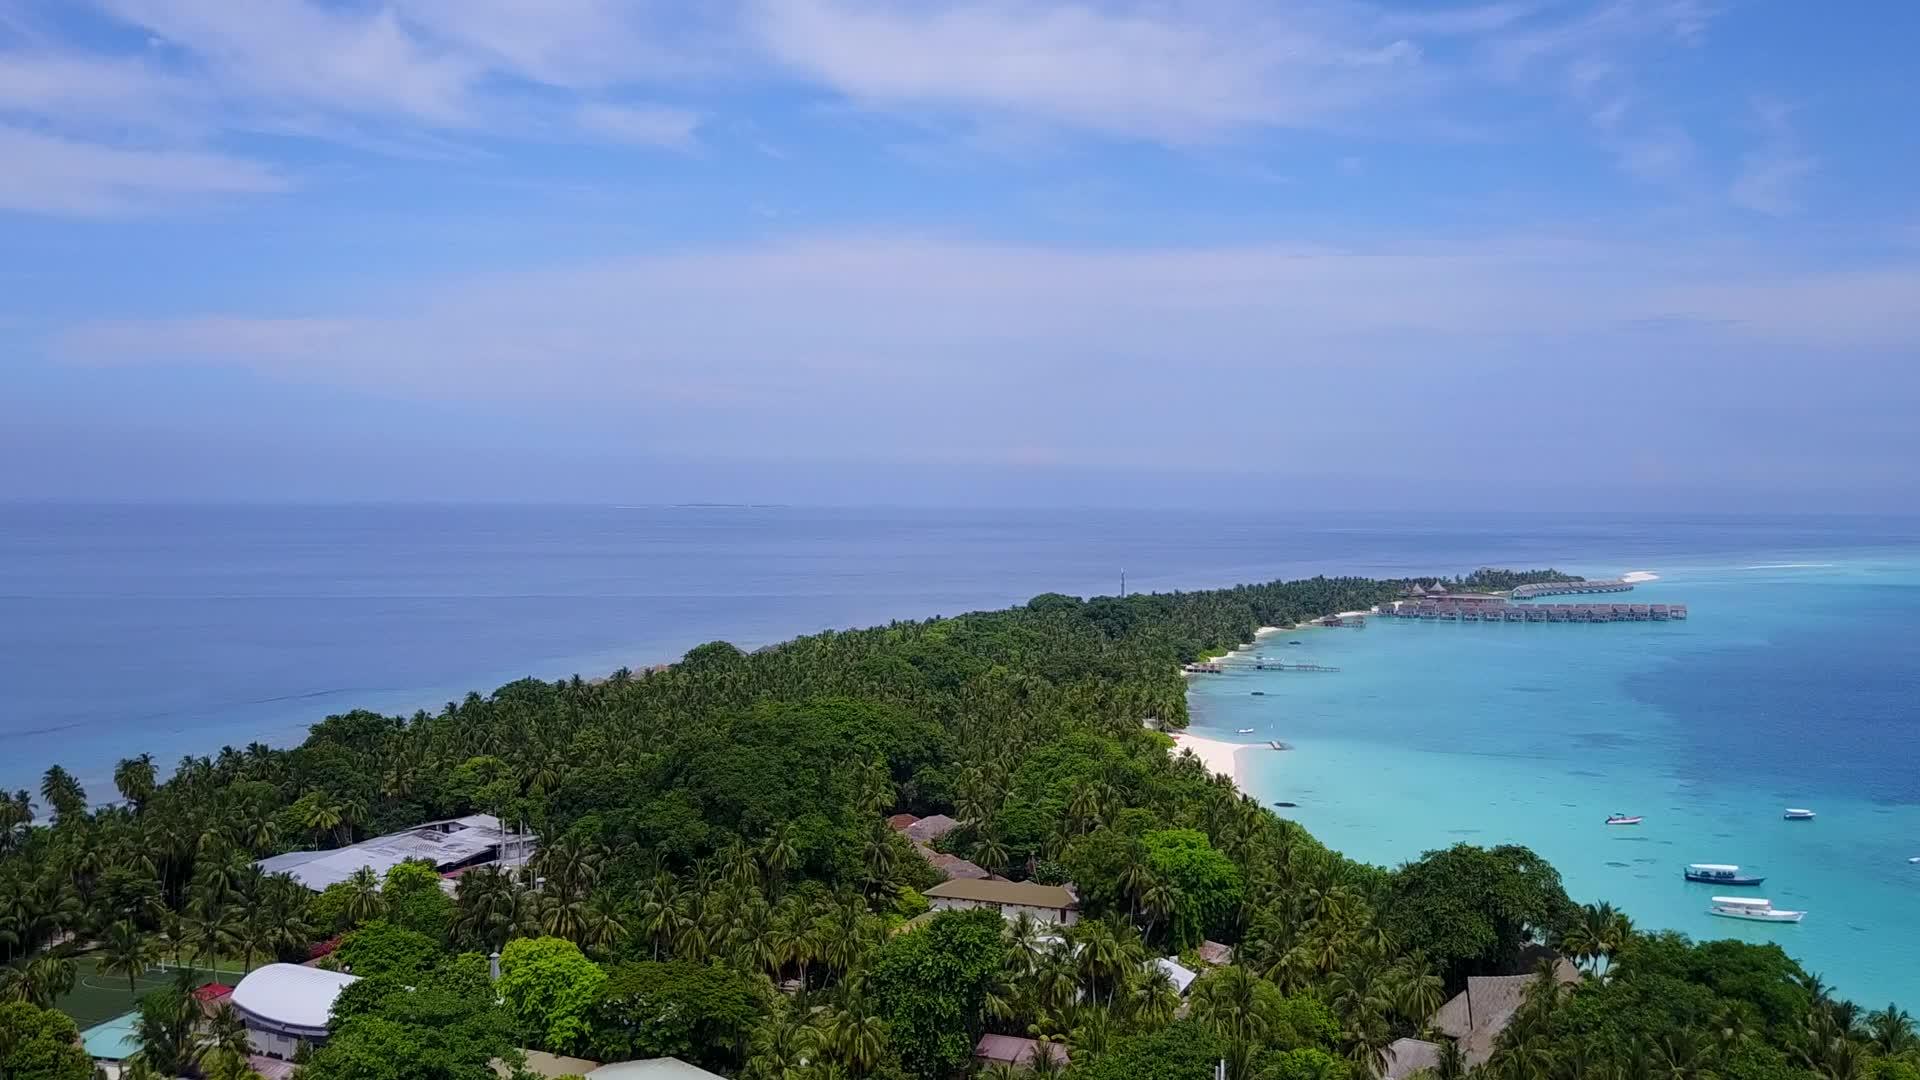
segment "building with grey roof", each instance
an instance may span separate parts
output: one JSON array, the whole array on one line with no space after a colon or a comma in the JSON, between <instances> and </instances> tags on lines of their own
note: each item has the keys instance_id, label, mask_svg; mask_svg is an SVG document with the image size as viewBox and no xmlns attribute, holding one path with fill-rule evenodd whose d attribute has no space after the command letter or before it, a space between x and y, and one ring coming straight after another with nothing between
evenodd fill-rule
<instances>
[{"instance_id":1,"label":"building with grey roof","mask_svg":"<svg viewBox=\"0 0 1920 1080\"><path fill-rule=\"evenodd\" d=\"M364 867L378 876L406 861L428 861L442 872L491 863L513 866L523 865L532 854L538 839L534 835L507 831L498 818L484 813L432 822L337 849L287 852L258 861L256 865L267 874L287 874L315 892L347 880Z\"/></svg>"}]
</instances>

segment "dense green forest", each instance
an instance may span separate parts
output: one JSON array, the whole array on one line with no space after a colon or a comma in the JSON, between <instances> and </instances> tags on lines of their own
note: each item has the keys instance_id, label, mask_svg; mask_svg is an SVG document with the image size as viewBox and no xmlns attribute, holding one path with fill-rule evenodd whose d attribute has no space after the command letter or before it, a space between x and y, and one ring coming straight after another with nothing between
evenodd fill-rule
<instances>
[{"instance_id":1,"label":"dense green forest","mask_svg":"<svg viewBox=\"0 0 1920 1080\"><path fill-rule=\"evenodd\" d=\"M1913 1022L1895 1007L1869 1013L1836 998L1777 948L1640 933L1610 907L1570 900L1553 868L1523 848L1452 847L1393 870L1351 863L1214 776L1142 720L1186 723L1182 662L1252 639L1255 629L1373 605L1412 582L1321 578L1213 591L1080 599L1049 593L1015 609L810 636L751 653L709 643L668 668L596 681L520 681L409 719L357 712L327 718L295 749L254 746L181 760L165 781L149 757L120 763L115 805L97 809L65 769L0 803L0 1069L6 1080L87 1080L92 1070L54 1004L73 984L79 958L130 979L159 962L305 960L315 942L340 937L331 959L362 976L337 1002L332 1039L302 1064L308 1080L493 1080L489 1063L527 1047L606 1060L668 1055L751 1080L932 1080L969 1074L974 1041L986 1031L1040 1039L1067 1052L1037 1057L1034 1073L1092 1080L1206 1080L1223 1058L1233 1080L1338 1080L1378 1075L1393 1039L1409 1036L1472 974L1531 972L1549 944L1586 973L1571 987L1540 977L1482 1075L1545 1080L1920 1080ZM329 846L471 811L495 813L539 832L543 847L527 873L469 870L449 898L430 868L411 864L314 893L253 866L259 856ZM939 875L883 818L892 812L947 813L962 823L941 845L1009 878L1074 883L1084 916L1062 941L985 911L943 913L902 932ZM139 1075L246 1077L230 1015L197 1024L182 981L141 1000ZM1184 999L1150 958L1172 955L1205 972ZM1203 939L1234 945L1233 963L1207 969L1194 954ZM1458 1048L1447 1044L1433 1074L1466 1075ZM485 954L498 950L502 977L491 982Z\"/></svg>"},{"instance_id":2,"label":"dense green forest","mask_svg":"<svg viewBox=\"0 0 1920 1080\"><path fill-rule=\"evenodd\" d=\"M1526 571L1516 571L1493 568L1481 568L1463 577L1457 577L1446 583L1450 589L1457 591L1496 592L1505 592L1522 585L1585 581L1583 577L1567 574L1554 569Z\"/></svg>"}]
</instances>

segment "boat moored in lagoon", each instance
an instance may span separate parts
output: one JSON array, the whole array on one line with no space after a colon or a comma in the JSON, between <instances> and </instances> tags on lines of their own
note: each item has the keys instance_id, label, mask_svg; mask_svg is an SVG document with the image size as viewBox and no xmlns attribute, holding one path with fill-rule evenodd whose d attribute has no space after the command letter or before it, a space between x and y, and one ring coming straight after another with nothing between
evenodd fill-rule
<instances>
[{"instance_id":1,"label":"boat moored in lagoon","mask_svg":"<svg viewBox=\"0 0 1920 1080\"><path fill-rule=\"evenodd\" d=\"M1254 733L1254 728L1249 727L1238 729L1236 733L1242 735Z\"/></svg>"},{"instance_id":2,"label":"boat moored in lagoon","mask_svg":"<svg viewBox=\"0 0 1920 1080\"><path fill-rule=\"evenodd\" d=\"M1639 825L1644 820L1642 816L1625 814L1616 812L1607 817L1605 824L1611 826L1620 826Z\"/></svg>"},{"instance_id":3,"label":"boat moored in lagoon","mask_svg":"<svg viewBox=\"0 0 1920 1080\"><path fill-rule=\"evenodd\" d=\"M1684 871L1685 880L1721 885L1738 886L1757 886L1763 883L1763 877L1740 874L1738 866L1729 864L1689 864Z\"/></svg>"},{"instance_id":4,"label":"boat moored in lagoon","mask_svg":"<svg viewBox=\"0 0 1920 1080\"><path fill-rule=\"evenodd\" d=\"M1727 897L1713 897L1709 909L1710 914L1726 917L1757 921L1799 923L1806 912L1772 908L1771 900L1755 898Z\"/></svg>"},{"instance_id":5,"label":"boat moored in lagoon","mask_svg":"<svg viewBox=\"0 0 1920 1080\"><path fill-rule=\"evenodd\" d=\"M1785 820L1796 821L1813 821L1816 815L1813 810L1802 808L1786 808L1783 815Z\"/></svg>"}]
</instances>

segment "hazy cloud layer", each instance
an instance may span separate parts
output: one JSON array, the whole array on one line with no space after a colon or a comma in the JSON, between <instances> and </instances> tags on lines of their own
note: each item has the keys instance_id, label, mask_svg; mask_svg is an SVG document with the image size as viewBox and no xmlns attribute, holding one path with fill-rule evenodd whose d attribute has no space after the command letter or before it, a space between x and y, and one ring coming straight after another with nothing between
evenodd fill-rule
<instances>
[{"instance_id":1,"label":"hazy cloud layer","mask_svg":"<svg viewBox=\"0 0 1920 1080\"><path fill-rule=\"evenodd\" d=\"M1844 492L1861 503L1915 485L1899 464L1920 458L1920 254L1909 42L1920 15L1837 23L1812 8L1698 0L1298 0L713 0L0 0L0 348L13 362L0 433L35 460L93 459L92 477L168 477L162 450L194 447L171 472L219 475L221 457L278 462L316 491L336 458L423 489L480 460L519 487L576 467L613 479L645 462L1095 470L1219 461L1301 477L1347 476L1370 492L1564 481L1608 490Z\"/></svg>"}]
</instances>

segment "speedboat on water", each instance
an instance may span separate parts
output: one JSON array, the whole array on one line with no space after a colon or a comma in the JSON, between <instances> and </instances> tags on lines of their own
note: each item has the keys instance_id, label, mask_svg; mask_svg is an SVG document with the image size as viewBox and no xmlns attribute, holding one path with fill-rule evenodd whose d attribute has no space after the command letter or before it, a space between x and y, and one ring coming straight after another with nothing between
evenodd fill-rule
<instances>
[{"instance_id":1,"label":"speedboat on water","mask_svg":"<svg viewBox=\"0 0 1920 1080\"><path fill-rule=\"evenodd\" d=\"M1758 921L1799 923L1806 912L1775 909L1767 899L1729 897L1712 897L1709 913L1719 916Z\"/></svg>"},{"instance_id":2,"label":"speedboat on water","mask_svg":"<svg viewBox=\"0 0 1920 1080\"><path fill-rule=\"evenodd\" d=\"M1802 808L1786 808L1783 814L1785 820L1796 821L1812 821L1816 816L1813 810Z\"/></svg>"},{"instance_id":3,"label":"speedboat on water","mask_svg":"<svg viewBox=\"0 0 1920 1080\"><path fill-rule=\"evenodd\" d=\"M1636 815L1628 815L1617 812L1607 817L1605 824L1611 826L1619 826L1638 825L1642 823L1644 817Z\"/></svg>"},{"instance_id":4,"label":"speedboat on water","mask_svg":"<svg viewBox=\"0 0 1920 1080\"><path fill-rule=\"evenodd\" d=\"M1685 880L1732 886L1757 886L1763 884L1763 877L1740 874L1738 866L1729 864L1689 864L1684 871Z\"/></svg>"},{"instance_id":5,"label":"speedboat on water","mask_svg":"<svg viewBox=\"0 0 1920 1080\"><path fill-rule=\"evenodd\" d=\"M1247 728L1237 729L1237 734L1250 734L1254 732L1255 728Z\"/></svg>"}]
</instances>

